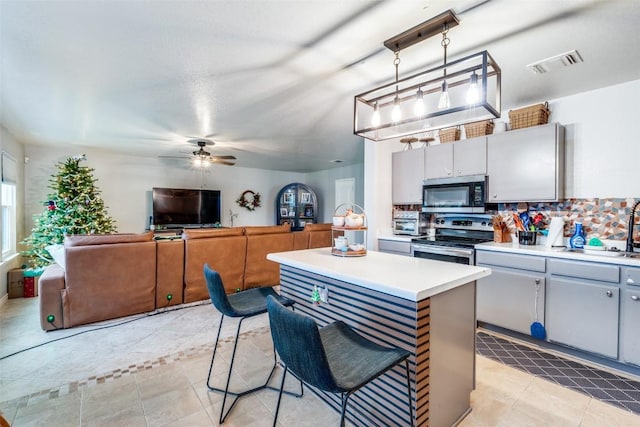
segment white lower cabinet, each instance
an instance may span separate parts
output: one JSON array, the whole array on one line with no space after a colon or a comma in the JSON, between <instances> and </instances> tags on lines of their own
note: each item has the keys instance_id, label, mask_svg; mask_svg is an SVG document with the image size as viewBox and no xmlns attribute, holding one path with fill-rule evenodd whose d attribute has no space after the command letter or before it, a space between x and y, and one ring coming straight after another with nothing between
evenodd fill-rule
<instances>
[{"instance_id":1,"label":"white lower cabinet","mask_svg":"<svg viewBox=\"0 0 640 427\"><path fill-rule=\"evenodd\" d=\"M411 242L407 241L398 241L394 240L378 239L378 251L383 252L397 254L402 255L411 256Z\"/></svg>"},{"instance_id":2,"label":"white lower cabinet","mask_svg":"<svg viewBox=\"0 0 640 427\"><path fill-rule=\"evenodd\" d=\"M640 334L639 330L640 326L640 268L627 267L623 275L623 285L628 285L623 288L621 295L620 337L620 358L622 362L640 365Z\"/></svg>"},{"instance_id":3,"label":"white lower cabinet","mask_svg":"<svg viewBox=\"0 0 640 427\"><path fill-rule=\"evenodd\" d=\"M530 326L536 320L544 324L545 300L545 261L544 257L539 257L484 251L476 251L476 265L492 268L492 274L477 281L477 320L525 334L530 334Z\"/></svg>"},{"instance_id":4,"label":"white lower cabinet","mask_svg":"<svg viewBox=\"0 0 640 427\"><path fill-rule=\"evenodd\" d=\"M503 270L493 267L491 276L477 280L477 320L529 335L532 322L536 321L536 303L538 312L538 321L544 324L545 278L536 274L515 272Z\"/></svg>"},{"instance_id":5,"label":"white lower cabinet","mask_svg":"<svg viewBox=\"0 0 640 427\"><path fill-rule=\"evenodd\" d=\"M612 358L618 358L618 324L620 292L618 286L613 286L552 277L549 281L547 300L547 331L549 340Z\"/></svg>"},{"instance_id":6,"label":"white lower cabinet","mask_svg":"<svg viewBox=\"0 0 640 427\"><path fill-rule=\"evenodd\" d=\"M550 276L547 294L547 331L549 340L612 358L618 358L618 335L620 288L620 267L615 265L559 259L549 259L548 264Z\"/></svg>"}]
</instances>

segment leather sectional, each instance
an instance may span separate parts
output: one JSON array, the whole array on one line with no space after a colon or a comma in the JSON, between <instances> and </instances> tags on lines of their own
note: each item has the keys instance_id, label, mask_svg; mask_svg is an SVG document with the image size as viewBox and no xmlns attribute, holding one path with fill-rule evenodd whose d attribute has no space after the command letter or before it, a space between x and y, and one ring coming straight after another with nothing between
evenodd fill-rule
<instances>
[{"instance_id":1,"label":"leather sectional","mask_svg":"<svg viewBox=\"0 0 640 427\"><path fill-rule=\"evenodd\" d=\"M291 232L289 223L279 226L259 226L213 229L185 229L180 240L154 240L154 233L80 236L66 236L65 241L65 269L55 263L46 268L39 281L41 326L44 331L65 328L151 311L169 306L209 299L202 268L206 262L221 274L226 290L230 293L254 287L278 285L280 276L279 264L266 260L267 253L332 246L331 224L308 224L303 231Z\"/></svg>"}]
</instances>

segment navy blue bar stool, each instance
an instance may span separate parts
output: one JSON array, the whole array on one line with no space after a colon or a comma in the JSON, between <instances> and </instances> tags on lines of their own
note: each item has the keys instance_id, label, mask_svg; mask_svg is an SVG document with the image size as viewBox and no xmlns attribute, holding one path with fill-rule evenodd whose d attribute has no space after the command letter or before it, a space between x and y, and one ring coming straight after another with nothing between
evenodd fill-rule
<instances>
[{"instance_id":1,"label":"navy blue bar stool","mask_svg":"<svg viewBox=\"0 0 640 427\"><path fill-rule=\"evenodd\" d=\"M300 380L323 391L340 394L341 398L341 426L344 427L348 400L351 394L397 365L405 361L410 422L412 427L414 423L408 358L411 354L404 349L383 347L362 337L342 321L337 321L319 329L312 318L288 310L275 298L268 296L267 303L272 337L276 349L285 368L272 426L276 426L284 382L288 371Z\"/></svg>"},{"instance_id":2,"label":"navy blue bar stool","mask_svg":"<svg viewBox=\"0 0 640 427\"><path fill-rule=\"evenodd\" d=\"M276 356L274 348L274 364L265 383L259 386L243 391L233 392L228 390L234 362L241 325L244 320L267 312L266 302L268 297L277 301L284 307L293 307L294 301L279 295L270 287L254 288L233 294L227 295L219 273L205 264L204 269L204 274L212 304L222 314L216 338L207 381L208 390L224 393L219 423L223 423L233 408L239 398L259 390L267 388L275 390L281 390L268 385L277 365ZM229 317L240 318L236 331L232 355L227 377L226 384L224 389L217 388L211 385L211 378L221 330L225 316ZM225 413L225 406L228 394L235 398ZM302 381L300 394L284 392L299 397L303 396Z\"/></svg>"}]
</instances>

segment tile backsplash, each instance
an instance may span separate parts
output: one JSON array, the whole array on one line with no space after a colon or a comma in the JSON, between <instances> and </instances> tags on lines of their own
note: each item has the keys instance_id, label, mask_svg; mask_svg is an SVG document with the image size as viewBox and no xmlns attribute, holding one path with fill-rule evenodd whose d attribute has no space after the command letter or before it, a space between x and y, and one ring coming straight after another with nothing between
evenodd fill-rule
<instances>
[{"instance_id":1,"label":"tile backsplash","mask_svg":"<svg viewBox=\"0 0 640 427\"><path fill-rule=\"evenodd\" d=\"M565 221L564 237L570 237L574 230L574 223L582 221L587 238L596 237L609 240L626 240L628 233L628 226L629 216L634 203L640 199L636 198L590 198L588 199L567 199L560 202L546 203L507 203L498 205L498 210L507 220L511 231L516 230L510 215L514 212L521 212L528 208L530 213L542 212L547 219L547 225L552 217L562 216ZM636 212L635 225L640 224L640 212ZM636 233L636 241L640 240L640 233Z\"/></svg>"},{"instance_id":2,"label":"tile backsplash","mask_svg":"<svg viewBox=\"0 0 640 427\"><path fill-rule=\"evenodd\" d=\"M626 240L628 233L628 222L632 207L640 198L595 198L581 199L574 198L556 202L524 203L498 203L498 211L503 217L507 223L511 232L515 233L515 226L512 219L512 212L522 212L528 208L530 213L534 215L540 211L546 218L545 224L548 226L551 217L561 217L565 220L564 237L570 237L574 230L574 223L581 221L588 238L596 237L603 240ZM421 205L395 205L393 209L404 210L421 210ZM635 225L640 225L640 212L636 212ZM640 231L636 231L635 236L635 242L640 241Z\"/></svg>"}]
</instances>

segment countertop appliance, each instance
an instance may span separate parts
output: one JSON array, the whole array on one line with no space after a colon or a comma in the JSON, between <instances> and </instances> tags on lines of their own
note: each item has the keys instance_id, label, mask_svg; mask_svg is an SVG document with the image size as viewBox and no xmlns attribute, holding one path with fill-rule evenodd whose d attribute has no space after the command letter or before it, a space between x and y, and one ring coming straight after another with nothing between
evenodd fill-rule
<instances>
[{"instance_id":1,"label":"countertop appliance","mask_svg":"<svg viewBox=\"0 0 640 427\"><path fill-rule=\"evenodd\" d=\"M423 181L423 199L422 212L433 213L485 213L485 207L487 180L485 175L475 175L471 176L466 176L446 178L431 179Z\"/></svg>"},{"instance_id":2,"label":"countertop appliance","mask_svg":"<svg viewBox=\"0 0 640 427\"><path fill-rule=\"evenodd\" d=\"M475 265L475 245L493 240L492 216L488 214L442 214L434 218L435 235L431 237L412 238L411 251L412 256L417 257L471 265Z\"/></svg>"},{"instance_id":3,"label":"countertop appliance","mask_svg":"<svg viewBox=\"0 0 640 427\"><path fill-rule=\"evenodd\" d=\"M398 235L404 235L419 236L425 234L428 223L425 215L418 211L395 211L393 217L393 234Z\"/></svg>"}]
</instances>

